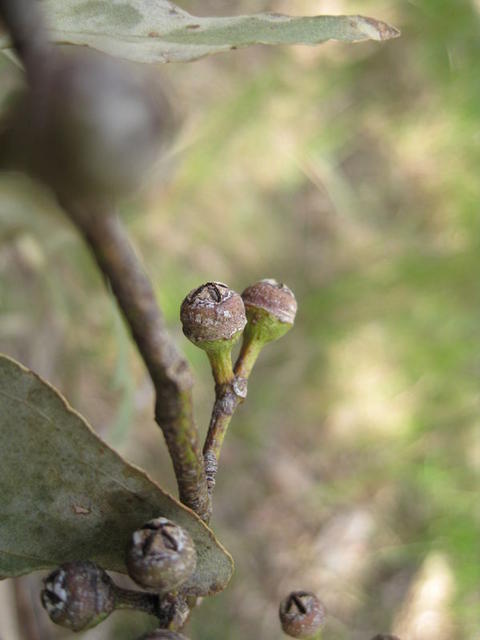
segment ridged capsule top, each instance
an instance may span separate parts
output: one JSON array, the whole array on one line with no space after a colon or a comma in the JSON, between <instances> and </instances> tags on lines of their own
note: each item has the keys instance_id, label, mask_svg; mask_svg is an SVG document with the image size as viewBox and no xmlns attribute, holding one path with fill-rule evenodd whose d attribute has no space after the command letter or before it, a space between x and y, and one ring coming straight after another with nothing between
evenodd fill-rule
<instances>
[{"instance_id":1,"label":"ridged capsule top","mask_svg":"<svg viewBox=\"0 0 480 640\"><path fill-rule=\"evenodd\" d=\"M61 626L67 627L75 631L80 631L95 626L111 613L115 606L115 590L113 582L105 571L92 562L82 561L63 564L51 573L44 581L44 588L41 594L42 604L52 621Z\"/></svg>"},{"instance_id":2,"label":"ridged capsule top","mask_svg":"<svg viewBox=\"0 0 480 640\"><path fill-rule=\"evenodd\" d=\"M161 517L150 521L141 528L133 533L127 551L126 561L129 574L135 582L145 588L160 592L165 592L173 589L187 580L192 574L196 567L197 558L195 546L191 537L186 530L165 518Z\"/></svg>"},{"instance_id":3,"label":"ridged capsule top","mask_svg":"<svg viewBox=\"0 0 480 640\"><path fill-rule=\"evenodd\" d=\"M272 315L280 322L290 324L294 323L297 310L297 303L294 294L288 286L273 279L264 279L246 288L242 294L242 298L247 312L258 310L266 312Z\"/></svg>"},{"instance_id":4,"label":"ridged capsule top","mask_svg":"<svg viewBox=\"0 0 480 640\"><path fill-rule=\"evenodd\" d=\"M197 345L206 342L224 341L229 340L242 332L246 324L245 307L241 296L225 284L218 282L209 282L189 292L181 306L180 316L185 336Z\"/></svg>"},{"instance_id":5,"label":"ridged capsule top","mask_svg":"<svg viewBox=\"0 0 480 640\"><path fill-rule=\"evenodd\" d=\"M296 591L289 594L280 604L279 615L282 628L285 633L290 636L296 638L307 639L319 633L325 624L326 616L325 608L315 594L304 591Z\"/></svg>"}]
</instances>

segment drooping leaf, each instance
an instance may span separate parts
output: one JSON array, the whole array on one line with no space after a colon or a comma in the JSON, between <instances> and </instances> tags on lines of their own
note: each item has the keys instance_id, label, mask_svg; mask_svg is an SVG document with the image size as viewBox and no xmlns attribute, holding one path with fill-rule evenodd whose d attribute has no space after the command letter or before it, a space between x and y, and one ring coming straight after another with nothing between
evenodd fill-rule
<instances>
[{"instance_id":1,"label":"drooping leaf","mask_svg":"<svg viewBox=\"0 0 480 640\"><path fill-rule=\"evenodd\" d=\"M97 436L81 416L73 410L56 390L33 373L8 357L0 355L0 579L52 567L64 562L79 559L92 559L105 568L126 573L124 561L125 548L132 532L148 520L158 516L165 516L188 530L196 545L198 560L196 572L186 585L189 592L198 595L216 592L226 587L233 569L232 559L216 539L212 531L191 511L161 489L142 471L126 462Z\"/></svg>"},{"instance_id":2,"label":"drooping leaf","mask_svg":"<svg viewBox=\"0 0 480 640\"><path fill-rule=\"evenodd\" d=\"M291 17L279 14L268 13L231 17L196 17L183 10L168 0L44 0L42 4L50 27L50 36L54 42L89 46L113 55L141 62L151 63L194 60L206 55L255 44L300 44L315 45L331 39L344 41L385 40L399 35L398 30L383 22L362 16L327 16Z\"/></svg>"}]
</instances>

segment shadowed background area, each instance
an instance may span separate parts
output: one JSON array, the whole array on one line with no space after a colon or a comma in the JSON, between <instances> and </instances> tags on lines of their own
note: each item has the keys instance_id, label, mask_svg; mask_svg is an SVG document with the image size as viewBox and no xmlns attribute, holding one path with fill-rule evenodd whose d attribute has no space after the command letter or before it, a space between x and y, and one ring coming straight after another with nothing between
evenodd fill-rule
<instances>
[{"instance_id":1,"label":"shadowed background area","mask_svg":"<svg viewBox=\"0 0 480 640\"><path fill-rule=\"evenodd\" d=\"M187 64L158 67L181 123L174 153L160 179L143 196L123 206L120 212L149 272L172 331L195 369L198 423L204 435L213 399L213 387L206 357L182 336L178 316L183 296L206 280L222 280L239 291L264 276L286 282L295 292L300 307L294 331L263 352L251 378L248 401L235 416L224 447L217 482L213 527L236 560L236 573L228 590L197 608L187 634L194 640L279 639L278 601L295 587L317 592L330 612L325 640L367 640L380 631L393 631L403 640L478 640L480 629L480 512L479 508L480 442L478 378L480 370L480 236L478 167L480 160L480 3L474 0L272 0L192 1L179 3L186 9L203 16L270 10L294 14L363 13L401 27L403 37L391 42L280 48L253 47ZM83 243L49 197L23 178L1 175L0 180L0 350L22 361L56 385L104 438L131 461L144 467L168 490L176 491L170 463L152 412L153 395L148 378L117 311ZM39 607L37 577L0 583L0 640L34 640L16 620L15 611L34 607L37 640L72 637L53 626ZM144 616L116 614L106 623L78 638L129 640L153 626ZM21 79L17 68L5 58L0 58L0 109Z\"/></svg>"}]
</instances>

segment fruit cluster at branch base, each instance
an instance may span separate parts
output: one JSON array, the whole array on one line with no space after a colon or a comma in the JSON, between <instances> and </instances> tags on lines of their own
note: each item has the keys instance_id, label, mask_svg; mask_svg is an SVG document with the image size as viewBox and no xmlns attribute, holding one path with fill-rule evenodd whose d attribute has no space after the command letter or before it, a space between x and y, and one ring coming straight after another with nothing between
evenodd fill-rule
<instances>
[{"instance_id":1,"label":"fruit cluster at branch base","mask_svg":"<svg viewBox=\"0 0 480 640\"><path fill-rule=\"evenodd\" d=\"M119 587L102 568L90 561L80 561L63 564L52 572L44 581L44 588L41 594L42 604L53 622L75 631L90 629L100 623L116 609L135 609L156 617L160 626L165 627L181 628L188 618L189 608L184 597L174 591L191 576L196 567L197 556L195 546L190 536L184 529L167 519L160 517L149 522L140 529L134 532L127 550L127 567L132 578L148 591L133 591Z\"/></svg>"}]
</instances>

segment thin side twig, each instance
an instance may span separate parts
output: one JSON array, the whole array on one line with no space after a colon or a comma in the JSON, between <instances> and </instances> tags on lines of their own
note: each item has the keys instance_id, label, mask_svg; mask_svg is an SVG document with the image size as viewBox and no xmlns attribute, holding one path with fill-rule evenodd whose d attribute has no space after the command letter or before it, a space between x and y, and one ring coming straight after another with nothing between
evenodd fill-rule
<instances>
[{"instance_id":1,"label":"thin side twig","mask_svg":"<svg viewBox=\"0 0 480 640\"><path fill-rule=\"evenodd\" d=\"M30 84L38 84L43 74L44 63L50 48L46 34L43 18L37 2L32 0L0 0L0 21L4 22L10 35L13 47L23 62Z\"/></svg>"},{"instance_id":2,"label":"thin side twig","mask_svg":"<svg viewBox=\"0 0 480 640\"><path fill-rule=\"evenodd\" d=\"M181 356L167 332L163 316L157 304L151 283L144 271L119 219L105 207L84 205L59 197L60 203L86 240L101 271L110 285L153 382L156 394L155 419L162 430L174 467L181 501L207 522L210 515L210 504L202 455L200 449L198 434L193 415L192 398L192 376L186 360Z\"/></svg>"},{"instance_id":3,"label":"thin side twig","mask_svg":"<svg viewBox=\"0 0 480 640\"><path fill-rule=\"evenodd\" d=\"M242 348L234 368L231 379L222 385L216 385L216 395L206 439L204 445L203 452L208 491L211 500L215 486L219 459L224 440L228 427L237 408L246 398L249 377L259 353L250 354L250 352Z\"/></svg>"}]
</instances>

